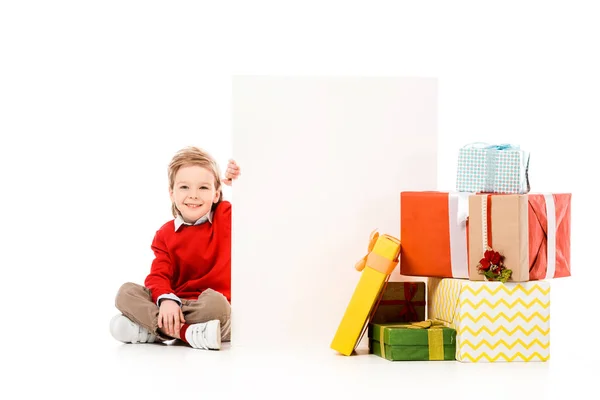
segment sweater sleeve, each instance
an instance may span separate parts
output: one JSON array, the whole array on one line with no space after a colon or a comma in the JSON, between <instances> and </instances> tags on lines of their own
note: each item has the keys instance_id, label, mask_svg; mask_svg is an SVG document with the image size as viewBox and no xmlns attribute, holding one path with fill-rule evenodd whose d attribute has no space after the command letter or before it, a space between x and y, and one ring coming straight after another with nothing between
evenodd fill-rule
<instances>
[{"instance_id":1,"label":"sweater sleeve","mask_svg":"<svg viewBox=\"0 0 600 400\"><path fill-rule=\"evenodd\" d=\"M150 274L145 278L145 285L151 292L153 302L156 303L159 296L166 294L173 293L173 290L171 286L171 280L173 272L173 267L171 259L167 250L166 244L160 230L158 230L154 238L151 247L155 255L155 257L152 263Z\"/></svg>"}]
</instances>

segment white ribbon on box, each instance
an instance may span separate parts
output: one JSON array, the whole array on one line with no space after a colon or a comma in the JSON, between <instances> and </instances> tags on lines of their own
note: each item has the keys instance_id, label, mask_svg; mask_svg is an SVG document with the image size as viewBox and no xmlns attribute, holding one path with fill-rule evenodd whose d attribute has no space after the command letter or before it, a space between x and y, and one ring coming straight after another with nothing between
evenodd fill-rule
<instances>
[{"instance_id":1,"label":"white ribbon on box","mask_svg":"<svg viewBox=\"0 0 600 400\"><path fill-rule=\"evenodd\" d=\"M449 222L449 230L452 277L457 278L469 278L466 227L466 223L469 211L469 196L475 193L465 192L452 192L448 194Z\"/></svg>"},{"instance_id":2,"label":"white ribbon on box","mask_svg":"<svg viewBox=\"0 0 600 400\"><path fill-rule=\"evenodd\" d=\"M553 195L545 193L544 195L546 207L547 225L547 266L545 279L553 278L555 274L556 260L556 220L555 201Z\"/></svg>"},{"instance_id":3,"label":"white ribbon on box","mask_svg":"<svg viewBox=\"0 0 600 400\"><path fill-rule=\"evenodd\" d=\"M553 278L555 274L556 260L556 220L555 201L553 195L550 193L544 193L547 221L547 266L545 279ZM482 222L482 234L483 246L484 252L488 245L487 232L487 199L488 195L481 196Z\"/></svg>"}]
</instances>

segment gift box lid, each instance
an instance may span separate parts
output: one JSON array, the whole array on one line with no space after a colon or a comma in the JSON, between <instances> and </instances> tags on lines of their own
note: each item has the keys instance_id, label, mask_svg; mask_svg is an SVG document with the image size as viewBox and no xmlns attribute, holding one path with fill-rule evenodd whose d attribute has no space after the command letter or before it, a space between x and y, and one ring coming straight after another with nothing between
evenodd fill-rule
<instances>
[{"instance_id":1,"label":"gift box lid","mask_svg":"<svg viewBox=\"0 0 600 400\"><path fill-rule=\"evenodd\" d=\"M383 329L383 341L386 345L397 346L429 346L429 330L441 330L443 337L443 345L456 345L456 330L443 326L435 326L425 329L416 327L418 323L395 323L377 324L373 323L369 325L369 338L375 341L381 341Z\"/></svg>"}]
</instances>

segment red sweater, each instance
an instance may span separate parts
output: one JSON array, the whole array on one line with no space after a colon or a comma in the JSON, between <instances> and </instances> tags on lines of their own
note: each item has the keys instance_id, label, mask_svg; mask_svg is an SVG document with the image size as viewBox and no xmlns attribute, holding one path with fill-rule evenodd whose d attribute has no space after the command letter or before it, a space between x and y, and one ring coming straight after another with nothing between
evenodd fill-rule
<instances>
[{"instance_id":1,"label":"red sweater","mask_svg":"<svg viewBox=\"0 0 600 400\"><path fill-rule=\"evenodd\" d=\"M145 286L150 289L153 301L156 303L158 297L164 294L173 293L182 299L196 299L205 290L209 288L221 293L231 302L231 204L227 201L222 201L214 209L212 223L208 221L199 225L182 225L176 233L174 220L169 221L157 231L152 243L151 247L155 255L150 272L145 281Z\"/></svg>"}]
</instances>

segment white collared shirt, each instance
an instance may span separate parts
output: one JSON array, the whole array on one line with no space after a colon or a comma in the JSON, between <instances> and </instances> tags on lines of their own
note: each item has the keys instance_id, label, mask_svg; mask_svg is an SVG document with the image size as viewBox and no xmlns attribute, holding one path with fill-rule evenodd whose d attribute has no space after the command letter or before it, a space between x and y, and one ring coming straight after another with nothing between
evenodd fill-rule
<instances>
[{"instance_id":1,"label":"white collared shirt","mask_svg":"<svg viewBox=\"0 0 600 400\"><path fill-rule=\"evenodd\" d=\"M182 225L200 225L208 221L212 224L213 216L213 211L211 211L199 219L193 224L185 222L181 216L182 215L178 215L174 220L175 232L177 232ZM178 302L181 307L182 303L179 297L172 293L168 294L163 294L157 298L157 306L160 306L161 299L170 299Z\"/></svg>"},{"instance_id":2,"label":"white collared shirt","mask_svg":"<svg viewBox=\"0 0 600 400\"><path fill-rule=\"evenodd\" d=\"M207 221L211 223L212 224L213 215L213 211L211 211L199 219L194 223L193 224L185 222L181 216L182 215L178 215L175 219L174 221L175 227L175 231L178 231L181 226L184 225L199 225Z\"/></svg>"}]
</instances>

